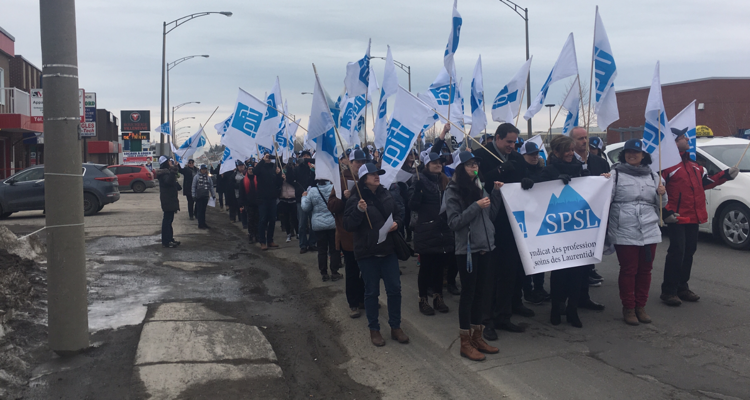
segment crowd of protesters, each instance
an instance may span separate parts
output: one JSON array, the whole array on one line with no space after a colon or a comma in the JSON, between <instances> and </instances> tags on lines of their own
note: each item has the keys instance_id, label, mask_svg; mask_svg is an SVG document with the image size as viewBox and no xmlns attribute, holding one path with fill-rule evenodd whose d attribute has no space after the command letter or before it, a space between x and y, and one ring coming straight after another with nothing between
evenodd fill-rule
<instances>
[{"instance_id":1,"label":"crowd of protesters","mask_svg":"<svg viewBox=\"0 0 750 400\"><path fill-rule=\"evenodd\" d=\"M704 191L735 178L739 171L735 166L712 176L688 156L689 143L683 132L672 132L683 161L657 175L650 167L652 160L639 139L627 140L613 168L604 157L602 139L588 136L586 128L575 127L568 136L558 136L549 143L550 154L543 159L538 144L520 139L517 127L504 122L493 135L484 135L477 149L452 152L446 142L448 124L430 148L422 152L411 151L402 168L408 179L399 179L389 187L382 186L379 150L358 147L341 155L340 195L329 180L316 179L314 154L306 150L284 162L266 152L260 160L236 161L235 168L220 175L221 165L210 170L216 178L216 192L206 164L197 169L191 159L183 169L162 155L157 175L163 212L162 246L177 247L170 226L179 207L179 190L188 198L188 219L198 218L198 228L207 229L205 217L207 203L219 196L218 208L247 229L249 244L257 243L261 250L276 249L274 230L278 219L288 242L297 238L301 254L317 251L317 265L323 282L344 279L349 317L359 318L364 310L373 346L385 346L379 321L381 280L385 288L390 339L407 344L410 339L401 327L402 296L399 263L413 253L418 264L418 310L426 316L451 312L444 300L444 292L460 296L457 309L461 356L478 362L500 350L487 343L498 340L497 330L524 332L523 326L513 323L512 316L535 317L535 312L524 305L550 303L549 323L557 325L564 321L577 328L584 327L578 309L601 311L606 307L590 298L589 287L600 285L603 279L592 264L552 271L549 275L549 293L545 288L545 274L526 275L500 191L503 184L518 183L532 194L536 183L558 181L566 185L576 179L597 175L613 180L611 207L607 223L605 247L617 256L620 267L618 282L624 322L632 326L652 322L646 310L656 247L661 241L660 219L664 221L670 240L660 298L668 307L698 301L700 297L689 289L688 282L697 245L698 225L707 221ZM178 184L177 172L183 175L183 187ZM382 239L381 230L389 233Z\"/></svg>"}]
</instances>

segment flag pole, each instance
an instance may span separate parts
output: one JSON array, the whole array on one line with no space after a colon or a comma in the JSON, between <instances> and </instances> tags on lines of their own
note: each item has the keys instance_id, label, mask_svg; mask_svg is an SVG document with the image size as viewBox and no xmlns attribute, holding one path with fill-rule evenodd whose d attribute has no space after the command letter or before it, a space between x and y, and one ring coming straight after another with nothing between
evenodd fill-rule
<instances>
[{"instance_id":1,"label":"flag pole","mask_svg":"<svg viewBox=\"0 0 750 400\"><path fill-rule=\"evenodd\" d=\"M320 85L317 70L315 64L312 64L317 82L322 90L322 85ZM339 143L341 143L343 148L343 141L342 141L337 128L334 123L334 130L338 139ZM357 181L355 181L355 187L361 200L363 199L362 194ZM371 221L368 213L365 209L365 213L370 229L373 229ZM346 164L349 171L353 178L357 178L351 168L351 164ZM330 107L326 107L332 119L333 119L330 109ZM342 173L342 178L344 178L343 171L339 171Z\"/></svg>"},{"instance_id":2,"label":"flag pole","mask_svg":"<svg viewBox=\"0 0 750 400\"><path fill-rule=\"evenodd\" d=\"M598 14L598 6L597 4L595 14L594 35L594 42L592 45L591 73L590 77L589 92L589 101L587 115L588 120L586 124L587 132L587 137L589 132L590 127L591 109L591 102L593 91L595 90L593 87L594 63L595 57L596 29L596 17ZM588 145L587 147L587 154L588 152Z\"/></svg>"},{"instance_id":3,"label":"flag pole","mask_svg":"<svg viewBox=\"0 0 750 400\"><path fill-rule=\"evenodd\" d=\"M522 105L523 102L521 100L519 103L519 108L518 112L514 126L517 127L518 122L520 118L520 113ZM525 85L521 93L520 99L522 100L525 92L526 87ZM529 132L529 135L531 135L531 132Z\"/></svg>"},{"instance_id":4,"label":"flag pole","mask_svg":"<svg viewBox=\"0 0 750 400\"><path fill-rule=\"evenodd\" d=\"M450 119L451 113L451 104L453 100L453 92L452 79L452 75L449 70L449 95L448 114L448 118L446 119L449 124L451 123ZM450 141L447 142L449 148L452 153L453 149L450 143Z\"/></svg>"},{"instance_id":5,"label":"flag pole","mask_svg":"<svg viewBox=\"0 0 750 400\"><path fill-rule=\"evenodd\" d=\"M581 111L585 110L586 108L584 103L584 99L582 93L582 88L580 82L580 75L576 74L578 82L579 82L579 92L581 107ZM590 119L590 116L586 115L584 117L584 124L585 122L588 127L588 121L586 120Z\"/></svg>"},{"instance_id":6,"label":"flag pole","mask_svg":"<svg viewBox=\"0 0 750 400\"><path fill-rule=\"evenodd\" d=\"M662 162L661 139L661 111L659 108L657 117L658 133L659 163L659 175L661 178L662 172ZM659 218L660 216L659 225L664 227L663 216L663 197L659 194Z\"/></svg>"},{"instance_id":7,"label":"flag pole","mask_svg":"<svg viewBox=\"0 0 750 400\"><path fill-rule=\"evenodd\" d=\"M364 118L363 127L365 142L365 148L367 145L367 130L366 132L367 126L367 105L369 93L369 84L368 85L368 89L365 94L365 111ZM369 78L368 81L369 82Z\"/></svg>"},{"instance_id":8,"label":"flag pole","mask_svg":"<svg viewBox=\"0 0 750 400\"><path fill-rule=\"evenodd\" d=\"M293 122L295 122L295 120L288 116L288 115L272 106L267 104L267 107L272 109L276 111L281 115L286 118ZM300 125L298 124L297 123L298 128L300 128L304 130L306 132L308 132L308 130Z\"/></svg>"},{"instance_id":9,"label":"flag pole","mask_svg":"<svg viewBox=\"0 0 750 400\"><path fill-rule=\"evenodd\" d=\"M571 86L571 88L568 92L563 100L563 101L560 108L559 109L551 123L551 126L555 122L560 113L562 108L562 104L564 104L567 99L572 91L573 88ZM578 77L577 77L573 84L575 84L576 81L578 81ZM580 81L579 83L579 89L580 87Z\"/></svg>"},{"instance_id":10,"label":"flag pole","mask_svg":"<svg viewBox=\"0 0 750 400\"><path fill-rule=\"evenodd\" d=\"M750 143L748 143L748 145L744 151L742 155L738 161L734 166L738 168L742 160L744 159L745 155L750 147Z\"/></svg>"}]
</instances>

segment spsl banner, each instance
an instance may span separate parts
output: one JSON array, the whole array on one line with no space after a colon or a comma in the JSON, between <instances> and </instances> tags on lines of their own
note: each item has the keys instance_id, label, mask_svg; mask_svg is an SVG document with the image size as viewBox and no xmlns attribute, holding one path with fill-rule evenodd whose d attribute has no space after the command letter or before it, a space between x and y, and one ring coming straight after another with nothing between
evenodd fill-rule
<instances>
[{"instance_id":1,"label":"spsl banner","mask_svg":"<svg viewBox=\"0 0 750 400\"><path fill-rule=\"evenodd\" d=\"M520 257L527 275L597 263L601 263L610 205L613 181L604 177L585 177L573 179L567 186L558 180L536 184L531 190L523 190L519 183L505 184L501 190L516 241Z\"/></svg>"}]
</instances>

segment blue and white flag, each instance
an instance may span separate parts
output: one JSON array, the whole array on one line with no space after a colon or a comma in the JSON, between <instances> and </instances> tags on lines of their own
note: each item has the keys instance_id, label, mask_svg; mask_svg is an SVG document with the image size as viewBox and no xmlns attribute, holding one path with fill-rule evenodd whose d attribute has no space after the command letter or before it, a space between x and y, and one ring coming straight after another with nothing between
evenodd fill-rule
<instances>
[{"instance_id":1,"label":"blue and white flag","mask_svg":"<svg viewBox=\"0 0 750 400\"><path fill-rule=\"evenodd\" d=\"M374 130L374 144L377 149L382 148L385 144L387 133L387 99L397 93L398 89L398 81L397 74L390 47L388 46L383 82L377 115Z\"/></svg>"},{"instance_id":2,"label":"blue and white flag","mask_svg":"<svg viewBox=\"0 0 750 400\"><path fill-rule=\"evenodd\" d=\"M282 117L277 133L273 136L276 143L275 149L275 153L277 157L282 157L285 163L287 159L284 159L285 151L288 147L287 124L287 118ZM288 114L288 105L286 101L285 101L283 109L284 114Z\"/></svg>"},{"instance_id":3,"label":"blue and white flag","mask_svg":"<svg viewBox=\"0 0 750 400\"><path fill-rule=\"evenodd\" d=\"M256 138L261 124L267 109L267 104L241 89L239 89L237 101L230 124L221 140L221 143L239 153L246 155L254 154L256 151Z\"/></svg>"},{"instance_id":4,"label":"blue and white flag","mask_svg":"<svg viewBox=\"0 0 750 400\"><path fill-rule=\"evenodd\" d=\"M434 114L433 109L403 88L399 86L394 106L394 110L389 125L382 158L382 167L386 172L381 178L381 184L387 188L393 183L405 160L415 143L419 134L423 129L426 120Z\"/></svg>"},{"instance_id":5,"label":"blue and white flag","mask_svg":"<svg viewBox=\"0 0 750 400\"><path fill-rule=\"evenodd\" d=\"M332 182L335 190L336 195L340 200L342 196L339 160L339 154L336 137L333 125L330 125L330 128L322 135L314 139L316 146L316 151L314 156L315 160L315 179L327 179Z\"/></svg>"},{"instance_id":6,"label":"blue and white flag","mask_svg":"<svg viewBox=\"0 0 750 400\"><path fill-rule=\"evenodd\" d=\"M654 172L662 172L658 169L665 169L673 166L681 162L681 158L665 114L660 81L660 63L657 61L648 98L645 114L645 122L642 143L643 141L644 150L650 153L653 161L651 167Z\"/></svg>"},{"instance_id":7,"label":"blue and white flag","mask_svg":"<svg viewBox=\"0 0 750 400\"><path fill-rule=\"evenodd\" d=\"M321 84L316 73L315 80L315 85L311 110L308 126L308 140L311 141L322 135L328 134L328 132L333 130L335 126L329 105L328 96Z\"/></svg>"},{"instance_id":8,"label":"blue and white flag","mask_svg":"<svg viewBox=\"0 0 750 400\"><path fill-rule=\"evenodd\" d=\"M229 127L233 114L231 114L224 120L214 125L214 127L217 132L218 136L223 136Z\"/></svg>"},{"instance_id":9,"label":"blue and white flag","mask_svg":"<svg viewBox=\"0 0 750 400\"><path fill-rule=\"evenodd\" d=\"M419 98L427 103L444 116L448 117L455 123L462 125L464 117L462 105L462 99L459 90L458 82L449 75L447 71L443 68L435 80L430 86L428 92L419 95ZM451 74L456 75L454 69ZM446 123L445 119L441 118Z\"/></svg>"},{"instance_id":10,"label":"blue and white flag","mask_svg":"<svg viewBox=\"0 0 750 400\"><path fill-rule=\"evenodd\" d=\"M616 96L614 86L614 81L617 75L617 69L606 31L603 25L597 6L596 12L593 54L595 99L594 112L597 117L597 124L601 130L605 130L613 122L619 120L619 112L617 107Z\"/></svg>"},{"instance_id":11,"label":"blue and white flag","mask_svg":"<svg viewBox=\"0 0 750 400\"><path fill-rule=\"evenodd\" d=\"M457 0L454 0L454 4L452 14L451 31L446 48L444 58L444 63L446 70L454 73L454 79L455 77L455 70L454 55L457 49L459 43L460 33L462 25L462 18L457 9Z\"/></svg>"},{"instance_id":12,"label":"blue and white flag","mask_svg":"<svg viewBox=\"0 0 750 400\"><path fill-rule=\"evenodd\" d=\"M258 132L258 140L269 145L273 142L273 137L278 131L280 125L284 118L279 111L281 111L283 104L281 93L279 78L277 78L271 92L266 96L266 102L268 105L267 110L260 128ZM268 138L268 140L261 140L264 138Z\"/></svg>"},{"instance_id":13,"label":"blue and white flag","mask_svg":"<svg viewBox=\"0 0 750 400\"><path fill-rule=\"evenodd\" d=\"M347 70L344 83L349 97L354 98L366 94L369 86L370 66L370 53L371 41L370 39L365 56L357 62L348 63L346 69Z\"/></svg>"},{"instance_id":14,"label":"blue and white flag","mask_svg":"<svg viewBox=\"0 0 750 400\"><path fill-rule=\"evenodd\" d=\"M474 70L473 78L471 84L471 127L469 134L473 137L480 135L487 125L487 120L484 108L484 99L483 76L482 70L481 55L480 55Z\"/></svg>"},{"instance_id":15,"label":"blue and white flag","mask_svg":"<svg viewBox=\"0 0 750 400\"><path fill-rule=\"evenodd\" d=\"M296 137L296 133L300 123L302 119L298 119L295 121L287 124L287 136L288 138L287 147L285 150L285 161L283 162L288 162L289 157L291 157L294 152L294 148Z\"/></svg>"},{"instance_id":16,"label":"blue and white flag","mask_svg":"<svg viewBox=\"0 0 750 400\"><path fill-rule=\"evenodd\" d=\"M531 63L533 56L525 62L512 79L497 95L493 101L492 110L492 117L494 121L502 123L506 122L510 123L514 122L520 110L525 90L529 90L526 86Z\"/></svg>"},{"instance_id":17,"label":"blue and white flag","mask_svg":"<svg viewBox=\"0 0 750 400\"><path fill-rule=\"evenodd\" d=\"M225 146L225 149L222 158L221 163L222 161L221 167L219 173L222 174L226 172L231 171L236 168L235 164L235 160L243 160L243 161L247 158L234 152L228 147Z\"/></svg>"},{"instance_id":18,"label":"blue and white flag","mask_svg":"<svg viewBox=\"0 0 750 400\"><path fill-rule=\"evenodd\" d=\"M170 125L169 121L168 121L158 126L154 131L157 133L166 134L170 134Z\"/></svg>"},{"instance_id":19,"label":"blue and white flag","mask_svg":"<svg viewBox=\"0 0 750 400\"><path fill-rule=\"evenodd\" d=\"M359 144L358 139L358 128L360 118L364 115L367 102L365 93L356 97L349 97L345 94L343 101L342 99L341 118L339 125L339 133L348 144L348 147L352 147L356 144Z\"/></svg>"},{"instance_id":20,"label":"blue and white flag","mask_svg":"<svg viewBox=\"0 0 750 400\"><path fill-rule=\"evenodd\" d=\"M540 111L544 104L550 86L560 80L574 75L578 75L578 68L573 33L570 34L550 74L536 97L529 108L524 115L524 119L529 120Z\"/></svg>"},{"instance_id":21,"label":"blue and white flag","mask_svg":"<svg viewBox=\"0 0 750 400\"><path fill-rule=\"evenodd\" d=\"M206 139L203 132L203 126L198 131L187 139L179 148L175 148L173 143L171 144L173 153L176 161L184 168L190 158L197 157L205 152L207 140Z\"/></svg>"},{"instance_id":22,"label":"blue and white flag","mask_svg":"<svg viewBox=\"0 0 750 400\"><path fill-rule=\"evenodd\" d=\"M541 133L527 140L527 142L531 142L536 144L539 149L539 156L542 157L546 165L548 158L548 154L542 138ZM522 146L519 151L520 154L525 154L525 146Z\"/></svg>"},{"instance_id":23,"label":"blue and white flag","mask_svg":"<svg viewBox=\"0 0 750 400\"><path fill-rule=\"evenodd\" d=\"M568 112L562 130L562 135L569 136L573 128L579 126L579 119L581 99L580 96L580 85L578 77L576 77L562 105Z\"/></svg>"},{"instance_id":24,"label":"blue and white flag","mask_svg":"<svg viewBox=\"0 0 750 400\"><path fill-rule=\"evenodd\" d=\"M690 144L690 148L688 151L690 157L694 162L696 159L696 118L695 99L689 105L669 121L670 128L673 134L672 139L676 139L680 134L684 134L688 139Z\"/></svg>"}]
</instances>

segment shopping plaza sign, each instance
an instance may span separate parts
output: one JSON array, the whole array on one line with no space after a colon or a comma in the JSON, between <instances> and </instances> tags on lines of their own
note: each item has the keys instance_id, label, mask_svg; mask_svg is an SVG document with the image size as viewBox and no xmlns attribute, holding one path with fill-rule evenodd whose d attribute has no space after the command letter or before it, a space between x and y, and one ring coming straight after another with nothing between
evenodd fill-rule
<instances>
[{"instance_id":1,"label":"shopping plaza sign","mask_svg":"<svg viewBox=\"0 0 750 400\"><path fill-rule=\"evenodd\" d=\"M31 122L36 123L43 123L43 112L44 108L43 99L43 89L31 89ZM80 123L85 123L85 89L79 89L79 107Z\"/></svg>"}]
</instances>

